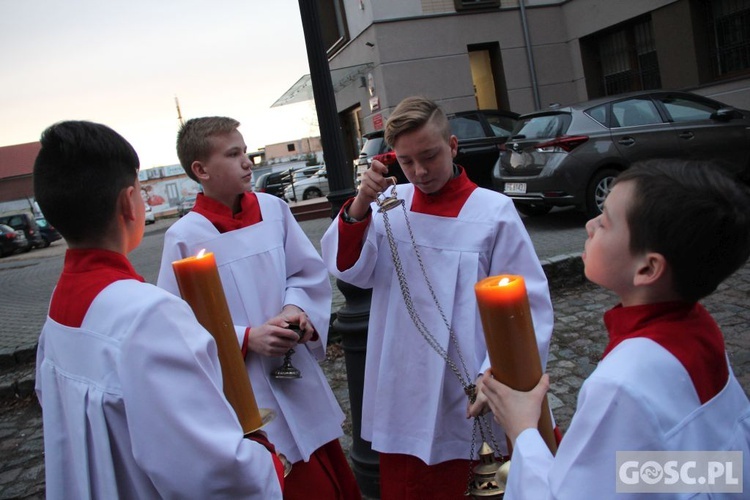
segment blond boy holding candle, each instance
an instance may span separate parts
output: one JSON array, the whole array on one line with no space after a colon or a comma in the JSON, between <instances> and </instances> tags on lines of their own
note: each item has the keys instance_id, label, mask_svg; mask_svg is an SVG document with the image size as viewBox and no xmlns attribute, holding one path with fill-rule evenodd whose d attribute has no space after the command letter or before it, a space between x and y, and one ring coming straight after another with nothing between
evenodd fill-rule
<instances>
[{"instance_id":1,"label":"blond boy holding candle","mask_svg":"<svg viewBox=\"0 0 750 500\"><path fill-rule=\"evenodd\" d=\"M459 350L472 382L489 364L474 291L475 282L487 276L508 273L525 276L541 360L545 366L553 321L552 309L545 276L531 242L511 201L499 193L478 187L453 160L457 152L457 141L443 112L432 100L413 96L402 101L388 118L385 135L410 183L397 186L397 195L405 203L387 212L417 316L454 363L460 367ZM380 454L381 497L389 499L459 499L465 492L473 430L472 420L466 418L468 401L461 384L442 357L425 341L411 318L401 291L383 220L375 201L380 193L392 194L387 165L375 159L363 176L357 196L347 202L322 239L322 253L332 275L361 288L372 288L362 415L362 435ZM408 232L407 218L432 288L428 288ZM431 295L433 291L456 337L454 342ZM496 442L504 444L502 429L495 427ZM473 411L480 411L481 397Z\"/></svg>"},{"instance_id":2,"label":"blond boy holding candle","mask_svg":"<svg viewBox=\"0 0 750 500\"><path fill-rule=\"evenodd\" d=\"M52 296L48 316L40 336L37 359L36 391L43 410L47 498L239 498L280 499L283 468L264 435L256 432L244 440L241 426L222 391L222 376L213 337L199 325L187 303L142 280L125 256L139 245L143 236L145 209L140 193L138 156L126 140L106 126L88 122L61 122L46 129L41 138L41 148L34 166L35 197L48 220L60 231L68 244L62 273Z\"/></svg>"},{"instance_id":3,"label":"blond boy holding candle","mask_svg":"<svg viewBox=\"0 0 750 500\"><path fill-rule=\"evenodd\" d=\"M750 250L750 191L726 176L715 164L661 160L635 165L618 177L606 201L602 215L589 221L583 258L588 279L616 293L621 303L603 315L610 339L600 363L581 388L576 411L555 457L548 452L536 428L540 402L550 385L547 374L530 393L517 392L485 375L484 391L497 421L505 427L514 446L506 499L627 498L617 490L642 470L618 466L618 451L741 451L743 463L734 463L732 472L722 466L729 484L733 478L746 496L750 489L750 402L731 370L719 327L698 301L714 291L719 284L747 261ZM699 481L683 490L684 495L707 493L709 484ZM676 498L678 493L663 492L662 496L651 494L648 498ZM689 477L705 477L706 471L696 468ZM655 485L641 481L640 486Z\"/></svg>"},{"instance_id":4,"label":"blond boy holding candle","mask_svg":"<svg viewBox=\"0 0 750 500\"><path fill-rule=\"evenodd\" d=\"M320 256L293 217L287 204L279 198L263 193L250 193L252 164L246 153L246 145L236 120L225 117L205 117L188 120L178 132L177 153L186 174L203 186L193 209L166 232L158 285L175 294L179 294L171 262L196 254L203 249L214 253L237 336L246 360L246 366L259 407L273 410L276 416L264 429L275 446L294 465L285 483L285 499L308 499L312 490L321 498L347 500L360 498L359 489L338 440L342 435L343 414L318 363L325 358L332 294L329 278ZM276 379L271 374L283 364L284 354L292 347L296 349L291 362L302 373L299 379ZM292 324L299 325L302 337L288 327Z\"/></svg>"}]
</instances>

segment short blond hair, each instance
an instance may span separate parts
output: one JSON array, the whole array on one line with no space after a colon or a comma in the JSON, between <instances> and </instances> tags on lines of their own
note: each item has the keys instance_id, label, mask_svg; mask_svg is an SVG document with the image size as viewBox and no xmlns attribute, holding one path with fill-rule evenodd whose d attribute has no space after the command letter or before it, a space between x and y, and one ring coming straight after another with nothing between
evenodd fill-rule
<instances>
[{"instance_id":1,"label":"short blond hair","mask_svg":"<svg viewBox=\"0 0 750 500\"><path fill-rule=\"evenodd\" d=\"M387 144L392 148L399 135L418 129L430 121L437 124L442 131L446 141L450 140L451 132L450 125L445 114L439 106L432 100L419 96L414 96L403 99L397 106L387 121L385 129L384 138Z\"/></svg>"},{"instance_id":2,"label":"short blond hair","mask_svg":"<svg viewBox=\"0 0 750 500\"><path fill-rule=\"evenodd\" d=\"M215 116L190 119L181 126L177 138L177 154L181 164L187 175L195 181L200 182L190 168L193 162L205 160L212 153L212 145L209 139L213 136L231 133L240 126L240 122L232 118Z\"/></svg>"}]
</instances>

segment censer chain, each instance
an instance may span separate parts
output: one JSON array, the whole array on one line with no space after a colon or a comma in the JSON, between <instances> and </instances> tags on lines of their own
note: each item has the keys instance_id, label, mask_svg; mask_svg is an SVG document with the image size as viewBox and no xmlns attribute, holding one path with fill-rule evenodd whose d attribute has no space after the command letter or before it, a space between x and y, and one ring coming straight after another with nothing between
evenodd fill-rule
<instances>
[{"instance_id":1,"label":"censer chain","mask_svg":"<svg viewBox=\"0 0 750 500\"><path fill-rule=\"evenodd\" d=\"M428 277L404 207L404 214L407 230L424 279L444 323L449 332L450 338L454 345L464 373L463 375L453 360L449 357L447 352L437 341L434 336L430 333L417 313L411 297L410 291L400 259L387 212L383 210L382 213L388 241L402 296L411 319L418 331L432 349L444 360L461 384L472 404L476 398L476 387L465 364L455 333L441 307Z\"/></svg>"},{"instance_id":2,"label":"censer chain","mask_svg":"<svg viewBox=\"0 0 750 500\"><path fill-rule=\"evenodd\" d=\"M476 399L476 386L473 382L461 352L456 335L442 308L430 281L413 233L403 200L398 200L403 210L406 227L422 274L431 296L450 335L450 340L454 345L462 368L464 372L464 376L445 350L428 330L417 313L414 305L395 241L387 212L394 204L387 206L381 205L380 213L382 213L387 238L394 266L405 305L411 319L420 334L428 344L445 362L457 378L472 405ZM488 441L485 435L485 427L495 450L499 450L491 425L484 420L484 416L480 415L474 418L469 458L473 460L476 447L476 435L478 429L484 443ZM470 468L468 474L466 495L468 495L474 471ZM395 200L395 185L392 195L391 201Z\"/></svg>"},{"instance_id":3,"label":"censer chain","mask_svg":"<svg viewBox=\"0 0 750 500\"><path fill-rule=\"evenodd\" d=\"M448 357L447 353L437 342L429 332L416 312L400 258L386 210L382 212L388 240L401 291L410 316L418 330L428 343L445 361L460 381L467 395L473 404L476 397L476 387L472 382L462 355L454 332L444 313L431 284L413 234L409 220L402 202L404 217L408 233L424 279L444 323L449 332L468 382L464 381L455 363ZM475 427L478 426L483 441L492 443L495 450L499 450L491 425L478 418L475 422ZM486 424L489 441L483 432Z\"/></svg>"}]
</instances>

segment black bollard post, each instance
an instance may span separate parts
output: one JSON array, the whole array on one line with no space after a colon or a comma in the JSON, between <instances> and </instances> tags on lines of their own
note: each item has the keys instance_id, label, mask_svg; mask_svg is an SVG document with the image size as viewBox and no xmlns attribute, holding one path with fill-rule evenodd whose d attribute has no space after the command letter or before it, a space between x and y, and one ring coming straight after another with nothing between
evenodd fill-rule
<instances>
[{"instance_id":1,"label":"black bollard post","mask_svg":"<svg viewBox=\"0 0 750 500\"><path fill-rule=\"evenodd\" d=\"M322 30L317 0L299 0L301 18L304 31L312 84L327 169L330 192L328 197L332 207L331 217L336 217L344 201L356 194L353 184L352 160L345 158L342 137L331 76ZM370 290L363 290L339 281L338 286L347 302L337 313L337 318L333 324L334 331L341 335L344 349L352 418L352 448L350 454L356 479L363 494L372 498L379 498L379 457L361 437L361 413L370 300Z\"/></svg>"},{"instance_id":2,"label":"black bollard post","mask_svg":"<svg viewBox=\"0 0 750 500\"><path fill-rule=\"evenodd\" d=\"M350 452L355 477L363 494L372 498L380 498L379 483L379 457L377 452L372 450L370 443L361 438L361 421L368 324L370 309L371 290L359 288L337 279L337 286L346 299L345 304L337 313L333 326L334 330L341 335L345 356L352 423L352 446Z\"/></svg>"}]
</instances>

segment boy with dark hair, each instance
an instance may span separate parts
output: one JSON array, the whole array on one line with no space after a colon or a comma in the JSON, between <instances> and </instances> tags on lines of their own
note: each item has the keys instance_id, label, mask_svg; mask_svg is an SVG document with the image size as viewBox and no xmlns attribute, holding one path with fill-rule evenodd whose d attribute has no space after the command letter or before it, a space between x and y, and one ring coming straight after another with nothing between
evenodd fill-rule
<instances>
[{"instance_id":1,"label":"boy with dark hair","mask_svg":"<svg viewBox=\"0 0 750 500\"><path fill-rule=\"evenodd\" d=\"M744 493L750 491L750 402L729 366L721 331L707 311L697 301L714 291L719 284L746 262L750 253L750 192L711 164L660 160L636 164L619 176L605 202L603 214L588 222L584 258L586 278L616 293L621 303L603 315L610 337L601 362L580 389L576 412L555 457L549 453L536 428L540 403L550 383L546 374L530 393L516 392L485 374L484 390L496 420L507 429L510 439L515 443L506 498L613 498L622 472L617 470L617 451L742 451L742 471L734 469L733 478L744 477ZM701 483L696 484L692 494L700 491Z\"/></svg>"},{"instance_id":2,"label":"boy with dark hair","mask_svg":"<svg viewBox=\"0 0 750 500\"><path fill-rule=\"evenodd\" d=\"M68 243L63 270L53 295L38 346L36 392L43 409L47 498L281 498L282 467L266 438L258 432L243 440L242 427L222 391L222 377L213 337L199 325L187 304L157 287L144 283L125 256L142 242L145 208L140 193L138 155L126 140L105 125L71 121L52 125L41 136L41 148L34 166L34 184L36 200L50 222L59 230Z\"/></svg>"},{"instance_id":3,"label":"boy with dark hair","mask_svg":"<svg viewBox=\"0 0 750 500\"><path fill-rule=\"evenodd\" d=\"M180 128L177 141L178 156L185 171L201 184L204 192L198 194L194 209L170 227L166 234L158 285L175 294L179 294L171 263L205 249L214 253L239 342L246 357L246 364L258 405L273 410L277 416L264 428L275 446L294 465L285 483L285 499L308 499L312 490L322 499L358 499L360 492L339 442L344 416L318 363L325 358L332 294L329 278L319 255L292 215L287 203L275 196L250 192L252 163L246 155L246 146L237 121L227 117L204 117L189 120ZM283 365L284 354L293 346L296 350L291 360L302 376L292 380L275 378L271 373ZM289 328L292 324L299 326L299 335Z\"/></svg>"},{"instance_id":4,"label":"boy with dark hair","mask_svg":"<svg viewBox=\"0 0 750 500\"><path fill-rule=\"evenodd\" d=\"M457 151L457 138L451 134L448 120L436 103L418 96L403 100L388 118L385 135L410 183L397 186L397 195L405 203L387 212L389 225L375 203L379 194L390 195L392 187L385 164L375 159L363 176L357 196L347 202L322 239L323 256L332 275L361 288L372 288L362 416L362 435L380 453L381 497L389 499L431 498L458 499L466 490L473 429L472 421L466 418L467 398L464 392L489 365L481 322L478 315L474 287L478 280L495 274L522 274L526 281L542 364L546 362L553 321L552 309L545 276L529 238L511 201L501 194L477 187L453 161ZM476 415L483 407L482 393L470 409ZM496 442L504 443L502 430L495 425ZM395 264L391 244L395 247L400 265ZM458 377L451 364L462 373Z\"/></svg>"}]
</instances>

